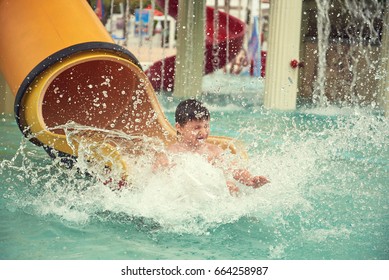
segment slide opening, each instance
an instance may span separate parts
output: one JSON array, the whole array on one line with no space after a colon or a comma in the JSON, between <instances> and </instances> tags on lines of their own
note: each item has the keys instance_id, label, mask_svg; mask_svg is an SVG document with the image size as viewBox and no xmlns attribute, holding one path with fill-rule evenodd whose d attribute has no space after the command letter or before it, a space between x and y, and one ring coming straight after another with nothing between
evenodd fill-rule
<instances>
[{"instance_id":1,"label":"slide opening","mask_svg":"<svg viewBox=\"0 0 389 280\"><path fill-rule=\"evenodd\" d=\"M134 103L139 98L136 96L137 86L140 79L134 72L132 68L118 60L104 59L99 58L86 61L72 66L63 71L48 84L42 100L42 115L43 121L48 128L64 124L71 120L82 125L91 126L99 128L120 129L123 127L121 120L123 120L125 114L134 107Z\"/></svg>"}]
</instances>

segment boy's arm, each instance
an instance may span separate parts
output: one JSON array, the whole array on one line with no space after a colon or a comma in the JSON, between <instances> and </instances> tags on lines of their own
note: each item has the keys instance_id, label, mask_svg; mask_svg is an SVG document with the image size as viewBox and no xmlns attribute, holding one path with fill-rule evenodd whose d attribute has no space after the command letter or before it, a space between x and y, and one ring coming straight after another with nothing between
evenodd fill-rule
<instances>
[{"instance_id":1,"label":"boy's arm","mask_svg":"<svg viewBox=\"0 0 389 280\"><path fill-rule=\"evenodd\" d=\"M217 157L217 161L222 169L224 169L224 173L230 172L235 180L245 185L250 186L254 188L258 188L270 182L265 176L253 176L247 169L241 168L234 168L233 166L239 165L236 159L229 160L224 157L221 149L219 148L220 149ZM226 168L224 167L229 166Z\"/></svg>"},{"instance_id":2,"label":"boy's arm","mask_svg":"<svg viewBox=\"0 0 389 280\"><path fill-rule=\"evenodd\" d=\"M239 182L248 186L252 186L254 188L258 188L270 182L266 177L262 176L252 176L250 172L248 170L244 169L236 169L234 170L233 171L233 178Z\"/></svg>"},{"instance_id":3,"label":"boy's arm","mask_svg":"<svg viewBox=\"0 0 389 280\"><path fill-rule=\"evenodd\" d=\"M167 156L164 152L158 152L160 153L156 153L155 157L155 161L154 161L152 169L154 173L159 170L169 168L170 166L169 160Z\"/></svg>"}]
</instances>

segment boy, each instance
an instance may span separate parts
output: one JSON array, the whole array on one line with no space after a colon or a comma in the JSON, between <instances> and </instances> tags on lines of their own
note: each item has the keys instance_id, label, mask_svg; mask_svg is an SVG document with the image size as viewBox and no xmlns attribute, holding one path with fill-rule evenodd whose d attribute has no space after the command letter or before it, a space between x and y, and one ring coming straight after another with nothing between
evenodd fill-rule
<instances>
[{"instance_id":1,"label":"boy","mask_svg":"<svg viewBox=\"0 0 389 280\"><path fill-rule=\"evenodd\" d=\"M206 157L211 164L223 169L225 173L232 173L232 177L237 181L241 183L254 188L258 188L269 182L267 178L263 176L253 176L245 169L235 169L230 167L226 170L220 165L222 162L222 155L223 151L219 146L206 142L210 132L210 114L207 108L200 102L194 99L189 99L180 102L176 109L175 116L177 135L177 142L168 146L167 151L172 154L187 153L196 153ZM159 168L173 167L166 154L162 154L157 155L157 160L155 166L155 170ZM227 181L227 185L231 194L235 194L239 192L239 188L231 181Z\"/></svg>"}]
</instances>

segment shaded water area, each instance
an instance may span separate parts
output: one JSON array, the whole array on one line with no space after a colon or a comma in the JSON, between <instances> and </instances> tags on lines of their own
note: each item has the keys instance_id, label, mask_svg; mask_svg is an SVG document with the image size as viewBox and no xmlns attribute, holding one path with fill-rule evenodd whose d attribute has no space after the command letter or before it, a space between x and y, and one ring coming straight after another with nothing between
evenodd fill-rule
<instances>
[{"instance_id":1,"label":"shaded water area","mask_svg":"<svg viewBox=\"0 0 389 280\"><path fill-rule=\"evenodd\" d=\"M202 98L211 111L211 134L235 137L244 143L250 157L245 164L252 173L268 176L272 183L255 190L241 186L242 192L239 197L232 197L226 191L224 179L204 160L195 156L186 160L191 163L170 173L153 174L149 169L150 157L136 163L132 189L113 191L97 177L82 172L83 167L68 169L48 157L44 150L28 142L20 132L12 116L1 116L0 127L0 259L311 259L388 259L389 255L389 162L389 120L374 108L335 107L317 108L301 107L293 112L266 111L261 104L261 93L251 89L247 82L243 90L240 83L236 85L237 94L220 91ZM174 118L174 109L178 101L171 97L158 96L170 123ZM221 83L231 82L231 78L227 76ZM215 80L207 86L218 86Z\"/></svg>"}]
</instances>

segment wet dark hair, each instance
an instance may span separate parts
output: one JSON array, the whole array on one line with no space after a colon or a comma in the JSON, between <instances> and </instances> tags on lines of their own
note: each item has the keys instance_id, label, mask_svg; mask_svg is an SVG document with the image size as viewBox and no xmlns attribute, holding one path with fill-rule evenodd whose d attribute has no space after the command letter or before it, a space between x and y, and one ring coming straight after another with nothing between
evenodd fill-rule
<instances>
[{"instance_id":1,"label":"wet dark hair","mask_svg":"<svg viewBox=\"0 0 389 280\"><path fill-rule=\"evenodd\" d=\"M176 109L175 116L175 122L182 126L186 124L187 122L195 120L199 121L202 120L209 120L210 118L210 114L208 109L200 102L194 99L188 99L179 103Z\"/></svg>"}]
</instances>

